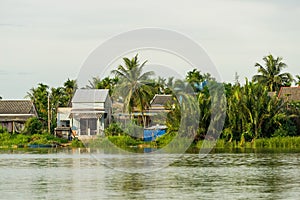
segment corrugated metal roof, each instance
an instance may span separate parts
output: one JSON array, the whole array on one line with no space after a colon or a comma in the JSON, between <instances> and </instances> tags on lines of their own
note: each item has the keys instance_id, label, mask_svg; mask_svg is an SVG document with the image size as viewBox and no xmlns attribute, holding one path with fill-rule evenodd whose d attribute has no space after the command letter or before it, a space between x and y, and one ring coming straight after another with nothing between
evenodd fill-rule
<instances>
[{"instance_id":1,"label":"corrugated metal roof","mask_svg":"<svg viewBox=\"0 0 300 200\"><path fill-rule=\"evenodd\" d=\"M100 103L104 103L106 99L109 94L109 90L107 89L77 89L72 100L72 103L93 103L95 102Z\"/></svg>"},{"instance_id":2,"label":"corrugated metal roof","mask_svg":"<svg viewBox=\"0 0 300 200\"><path fill-rule=\"evenodd\" d=\"M153 98L151 102L150 101L151 105L151 106L156 105L165 106L168 102L171 103L172 99L172 95L164 95L156 94Z\"/></svg>"},{"instance_id":3,"label":"corrugated metal roof","mask_svg":"<svg viewBox=\"0 0 300 200\"><path fill-rule=\"evenodd\" d=\"M34 112L34 107L32 102L30 101L32 100L0 100L0 114L30 114Z\"/></svg>"}]
</instances>

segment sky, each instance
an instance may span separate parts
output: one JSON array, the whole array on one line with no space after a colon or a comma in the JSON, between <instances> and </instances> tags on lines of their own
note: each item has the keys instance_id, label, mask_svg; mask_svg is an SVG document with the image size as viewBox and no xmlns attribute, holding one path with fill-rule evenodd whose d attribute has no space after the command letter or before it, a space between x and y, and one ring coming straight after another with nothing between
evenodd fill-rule
<instances>
[{"instance_id":1,"label":"sky","mask_svg":"<svg viewBox=\"0 0 300 200\"><path fill-rule=\"evenodd\" d=\"M61 86L68 78L76 79L83 64L93 50L112 36L135 29L147 27L155 27L177 31L189 37L203 47L215 65L222 79L227 82L234 82L236 72L239 76L242 83L246 76L250 79L258 70L253 66L257 62L263 63L262 58L271 53L275 56L281 56L289 67L287 71L294 75L300 74L300 22L300 2L296 0L212 0L208 1L196 0L179 1L175 0L133 0L119 1L113 0L107 1L99 0L71 1L43 0L0 0L0 96L4 99L19 99L24 98L27 92L41 82L53 87Z\"/></svg>"}]
</instances>

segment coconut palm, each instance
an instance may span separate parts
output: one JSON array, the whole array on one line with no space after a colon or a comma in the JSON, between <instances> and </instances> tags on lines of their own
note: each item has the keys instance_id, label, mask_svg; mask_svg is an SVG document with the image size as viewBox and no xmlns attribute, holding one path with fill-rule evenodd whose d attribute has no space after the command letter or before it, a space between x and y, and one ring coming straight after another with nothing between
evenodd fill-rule
<instances>
[{"instance_id":1,"label":"coconut palm","mask_svg":"<svg viewBox=\"0 0 300 200\"><path fill-rule=\"evenodd\" d=\"M290 86L293 79L292 75L289 73L281 73L283 69L287 67L287 65L283 62L281 57L274 58L271 54L269 55L264 57L263 59L265 62L265 66L260 65L262 64L256 63L254 67L258 67L258 75L253 76L253 81L257 82L266 86L269 90L270 91L277 91L283 86Z\"/></svg>"},{"instance_id":2,"label":"coconut palm","mask_svg":"<svg viewBox=\"0 0 300 200\"><path fill-rule=\"evenodd\" d=\"M31 99L35 105L39 118L40 118L45 122L46 122L48 118L47 113L48 96L49 92L49 86L42 83L39 83L37 88L31 88L29 92L27 92L27 96L26 97Z\"/></svg>"},{"instance_id":3,"label":"coconut palm","mask_svg":"<svg viewBox=\"0 0 300 200\"><path fill-rule=\"evenodd\" d=\"M188 72L186 76L186 79L187 81L191 86L194 90L194 91L198 91L197 86L198 85L202 82L204 81L204 77L203 76L200 72L200 71L196 69L192 69L194 70Z\"/></svg>"},{"instance_id":4,"label":"coconut palm","mask_svg":"<svg viewBox=\"0 0 300 200\"><path fill-rule=\"evenodd\" d=\"M118 78L115 77L115 78L106 77L102 79L101 79L98 77L93 77L92 80L89 81L89 85L86 86L87 89L109 89L109 94L111 95L113 92L113 90L118 81Z\"/></svg>"},{"instance_id":5,"label":"coconut palm","mask_svg":"<svg viewBox=\"0 0 300 200\"><path fill-rule=\"evenodd\" d=\"M144 67L147 61L144 61L141 65L138 60L138 55L137 55L131 59L131 60L127 58L123 58L124 64L126 65L119 65L118 69L111 72L119 79L119 81L115 92L120 96L124 98L124 102L123 110L128 112L131 116L134 107L137 107L142 114L142 119L144 126L146 122L144 114L145 109L149 108L149 103L153 96L152 89L149 85L152 83L149 80L150 76L154 75L154 71L143 72Z\"/></svg>"},{"instance_id":6,"label":"coconut palm","mask_svg":"<svg viewBox=\"0 0 300 200\"><path fill-rule=\"evenodd\" d=\"M92 80L89 80L89 85L85 85L87 86L84 88L89 89L99 89L99 86L101 82L101 79L98 77L93 77Z\"/></svg>"},{"instance_id":7,"label":"coconut palm","mask_svg":"<svg viewBox=\"0 0 300 200\"><path fill-rule=\"evenodd\" d=\"M70 105L71 101L71 99L72 99L76 89L77 89L77 85L76 80L70 80L68 77L68 79L64 84L64 90L67 96L66 103L65 101L63 106L67 106Z\"/></svg>"},{"instance_id":8,"label":"coconut palm","mask_svg":"<svg viewBox=\"0 0 300 200\"><path fill-rule=\"evenodd\" d=\"M297 78L295 81L296 85L300 87L300 75L296 75L296 79Z\"/></svg>"}]
</instances>

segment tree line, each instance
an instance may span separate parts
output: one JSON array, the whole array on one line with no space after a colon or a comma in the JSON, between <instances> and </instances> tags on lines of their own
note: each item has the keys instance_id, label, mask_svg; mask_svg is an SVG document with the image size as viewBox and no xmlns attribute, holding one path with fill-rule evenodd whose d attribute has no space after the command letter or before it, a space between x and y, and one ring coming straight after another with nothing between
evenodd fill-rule
<instances>
[{"instance_id":1,"label":"tree line","mask_svg":"<svg viewBox=\"0 0 300 200\"><path fill-rule=\"evenodd\" d=\"M208 73L203 73L197 69L187 72L185 79L181 80L170 77L166 78L156 77L154 71L145 71L144 68L147 61L140 63L137 55L132 58L123 58L124 63L111 72L112 77L106 77L102 79L94 77L85 88L104 89L109 89L111 96L121 100L123 107L122 109L130 114L136 111L141 112L141 118L136 123L142 126L146 125L146 117L145 112L150 106L150 102L155 94L172 94L175 101L165 107L170 110L165 123L168 128L168 133L177 132L184 119L187 123L191 121L196 122L198 126L196 130L191 130L196 140L203 138L208 131L212 121L217 121L219 116L212 116L213 110L219 108L210 108L215 98L208 88L223 86L226 99L220 101L220 104L225 104L226 111L225 123L222 132L221 137L229 141L235 140L242 141L252 141L258 138L265 138L279 136L300 136L300 124L299 120L300 110L300 101L288 102L281 99L276 95L270 95L270 92L278 92L282 86L291 86L293 82L300 87L300 75L295 75L295 79L291 74L283 71L288 66L283 62L281 57L275 57L271 54L263 58L263 64L256 62L257 74L253 76L251 80L246 79L246 84L240 84L237 75L234 83L219 83ZM28 97L34 102L41 121L45 123L48 119L47 106L49 96L51 104L51 131L56 125L56 113L58 107L68 106L77 87L76 81L68 79L62 87L52 88L41 83L36 88L32 88L28 93ZM181 103L182 99L186 101L186 105ZM181 112L184 106L187 112ZM179 92L185 90L185 94Z\"/></svg>"}]
</instances>

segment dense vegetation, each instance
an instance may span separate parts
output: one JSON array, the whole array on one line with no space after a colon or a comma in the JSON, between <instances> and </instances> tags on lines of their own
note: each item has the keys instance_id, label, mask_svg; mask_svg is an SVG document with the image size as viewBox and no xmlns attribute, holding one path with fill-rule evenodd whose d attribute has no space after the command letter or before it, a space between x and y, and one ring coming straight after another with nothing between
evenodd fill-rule
<instances>
[{"instance_id":1,"label":"dense vegetation","mask_svg":"<svg viewBox=\"0 0 300 200\"><path fill-rule=\"evenodd\" d=\"M193 146L200 146L205 135L210 131L213 141L215 133L219 131L218 126L213 123L226 119L217 146L248 146L255 147L280 146L288 141L279 138L285 137L290 141L298 142L300 139L290 139L295 136L300 136L300 101L291 102L284 101L276 95L270 95L269 91L278 93L281 87L290 86L294 83L300 87L300 75L295 75L295 81L291 74L281 71L288 66L279 57L275 58L271 55L263 57L264 64L256 63L255 67L259 68L251 80L245 79L245 84L240 84L237 74L235 83L219 83L208 73L203 73L196 69L187 72L185 80L179 80L172 77L164 78L155 76L154 72L150 71L143 72L146 61L140 64L137 55L131 59L124 58L124 65L120 65L117 69L112 71L113 77L106 77L102 79L94 77L86 88L109 89L112 98L123 103L123 111L129 113L130 119L130 127L116 121L105 130L105 134L110 141L120 146L136 146L145 144L135 132L146 125L145 111L150 107L150 102L155 94L172 94L174 101L165 107L170 110L164 123L168 126L168 132L150 145L161 147L167 145L175 136L193 135ZM48 96L50 104L51 132L56 126L56 116L57 108L61 106L68 106L77 87L76 81L68 79L62 87L52 88L40 82L37 88L32 88L28 93L28 97L34 102L40 119L30 119L26 124L26 128L23 134L19 135L1 134L1 141L6 141L8 137L12 139L10 144L23 144L41 141L45 138L49 138L49 134L45 134L48 117ZM214 111L224 109L226 116L214 115ZM214 91L224 90L224 96L218 96L218 92L211 92L212 87ZM131 114L135 111L141 113L141 117L135 117ZM81 142L73 141L73 146L81 146ZM38 135L44 135L39 139L35 139ZM103 143L103 138L97 142ZM2 142L0 146L7 144ZM54 137L49 139L55 141ZM212 107L213 104L218 106Z\"/></svg>"}]
</instances>

